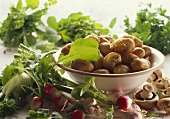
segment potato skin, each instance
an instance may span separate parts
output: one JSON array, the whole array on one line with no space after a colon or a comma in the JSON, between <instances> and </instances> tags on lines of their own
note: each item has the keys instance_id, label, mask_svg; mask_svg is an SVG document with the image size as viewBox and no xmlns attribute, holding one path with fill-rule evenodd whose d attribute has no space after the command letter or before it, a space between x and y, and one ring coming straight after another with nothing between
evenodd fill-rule
<instances>
[{"instance_id":1,"label":"potato skin","mask_svg":"<svg viewBox=\"0 0 170 119\"><path fill-rule=\"evenodd\" d=\"M94 70L93 73L94 73L107 74L109 74L109 71L106 69L96 69L98 70Z\"/></svg>"},{"instance_id":2,"label":"potato skin","mask_svg":"<svg viewBox=\"0 0 170 119\"><path fill-rule=\"evenodd\" d=\"M113 40L111 36L107 35L102 35L98 37L100 39L100 43L105 42L109 42L109 43L113 42Z\"/></svg>"},{"instance_id":3,"label":"potato skin","mask_svg":"<svg viewBox=\"0 0 170 119\"><path fill-rule=\"evenodd\" d=\"M114 41L111 45L111 49L112 47L114 51L118 53L126 52L127 53L132 52L135 47L135 43L132 39L128 38L120 38L122 39L118 39Z\"/></svg>"},{"instance_id":4,"label":"potato skin","mask_svg":"<svg viewBox=\"0 0 170 119\"><path fill-rule=\"evenodd\" d=\"M105 56L109 53L113 51L114 50L110 47L110 43L106 42L104 42L99 45L99 49L102 55Z\"/></svg>"},{"instance_id":5,"label":"potato skin","mask_svg":"<svg viewBox=\"0 0 170 119\"><path fill-rule=\"evenodd\" d=\"M69 53L70 49L73 43L69 43L67 44L61 49L61 53L64 55L70 54Z\"/></svg>"},{"instance_id":6,"label":"potato skin","mask_svg":"<svg viewBox=\"0 0 170 119\"><path fill-rule=\"evenodd\" d=\"M100 52L100 57L98 61L93 63L94 67L94 70L101 69L103 66L103 58L104 58L102 54Z\"/></svg>"},{"instance_id":7,"label":"potato skin","mask_svg":"<svg viewBox=\"0 0 170 119\"><path fill-rule=\"evenodd\" d=\"M146 59L142 58L136 58L131 62L130 67L133 72L135 72L145 70L150 68L151 66L150 62Z\"/></svg>"},{"instance_id":8,"label":"potato skin","mask_svg":"<svg viewBox=\"0 0 170 119\"><path fill-rule=\"evenodd\" d=\"M142 48L143 49L145 50L145 54L144 58L146 58L151 55L151 50L149 46L143 45Z\"/></svg>"},{"instance_id":9,"label":"potato skin","mask_svg":"<svg viewBox=\"0 0 170 119\"><path fill-rule=\"evenodd\" d=\"M128 38L132 39L135 43L135 47L142 47L143 46L143 42L138 38L134 36L130 35L124 35L123 38Z\"/></svg>"},{"instance_id":10,"label":"potato skin","mask_svg":"<svg viewBox=\"0 0 170 119\"><path fill-rule=\"evenodd\" d=\"M121 53L122 63L123 64L129 66L131 62L132 62L134 58L140 58L134 54L130 53Z\"/></svg>"},{"instance_id":11,"label":"potato skin","mask_svg":"<svg viewBox=\"0 0 170 119\"><path fill-rule=\"evenodd\" d=\"M103 68L106 69L107 69L111 72L113 72L114 67L119 64L121 64L122 61L121 56L121 55L115 52L111 52L105 56L103 60Z\"/></svg>"},{"instance_id":12,"label":"potato skin","mask_svg":"<svg viewBox=\"0 0 170 119\"><path fill-rule=\"evenodd\" d=\"M116 74L129 73L131 71L129 67L125 65L119 65L115 66L115 67L113 71L114 74Z\"/></svg>"},{"instance_id":13,"label":"potato skin","mask_svg":"<svg viewBox=\"0 0 170 119\"><path fill-rule=\"evenodd\" d=\"M94 68L93 64L91 62L79 59L75 60L71 63L71 68L82 71L87 72L91 72Z\"/></svg>"},{"instance_id":14,"label":"potato skin","mask_svg":"<svg viewBox=\"0 0 170 119\"><path fill-rule=\"evenodd\" d=\"M135 48L132 52L132 54L134 54L140 58L143 58L145 55L145 50L143 48L139 47L135 47Z\"/></svg>"},{"instance_id":15,"label":"potato skin","mask_svg":"<svg viewBox=\"0 0 170 119\"><path fill-rule=\"evenodd\" d=\"M91 38L95 40L100 44L100 40L96 34L93 34L89 35L85 38Z\"/></svg>"}]
</instances>

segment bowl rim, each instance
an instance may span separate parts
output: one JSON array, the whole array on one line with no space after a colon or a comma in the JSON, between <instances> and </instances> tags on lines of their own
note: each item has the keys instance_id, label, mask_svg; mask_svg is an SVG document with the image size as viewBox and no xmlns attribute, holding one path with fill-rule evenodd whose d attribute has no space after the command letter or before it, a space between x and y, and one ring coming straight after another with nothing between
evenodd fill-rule
<instances>
[{"instance_id":1,"label":"bowl rim","mask_svg":"<svg viewBox=\"0 0 170 119\"><path fill-rule=\"evenodd\" d=\"M165 60L165 57L161 52L154 48L150 47L151 51L153 54L157 54L157 55L161 60L160 62L153 67L150 68L146 70L135 72L130 73L116 74L103 74L97 73L87 72L81 71L74 69L71 68L66 66L63 64L57 64L58 67L68 72L79 74L84 75L96 77L129 77L139 75L144 74L148 72L152 72L150 71L154 72L155 71L162 66ZM58 57L58 52L53 55L54 61L56 64Z\"/></svg>"}]
</instances>

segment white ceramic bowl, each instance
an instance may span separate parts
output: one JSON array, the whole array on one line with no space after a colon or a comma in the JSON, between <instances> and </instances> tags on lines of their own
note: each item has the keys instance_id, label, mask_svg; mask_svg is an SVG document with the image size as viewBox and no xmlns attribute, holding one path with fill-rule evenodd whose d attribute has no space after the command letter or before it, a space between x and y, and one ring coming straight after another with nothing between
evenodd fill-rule
<instances>
[{"instance_id":1,"label":"white ceramic bowl","mask_svg":"<svg viewBox=\"0 0 170 119\"><path fill-rule=\"evenodd\" d=\"M150 47L152 52L151 56L149 56L148 60L149 60L152 66L152 67L146 70L141 71L137 72L120 74L106 74L92 73L80 71L73 69L70 68L60 64L58 66L66 71L66 73L68 73L71 78L72 79L80 83L84 83L85 77L90 76L95 78L96 87L99 89L107 91L115 89L119 89L125 91L123 92L128 93L132 91L136 88L143 84L149 77L152 73L158 69L163 65L165 58L165 56L159 51L155 49ZM58 52L55 56L54 54L54 60L57 61L58 57Z\"/></svg>"}]
</instances>

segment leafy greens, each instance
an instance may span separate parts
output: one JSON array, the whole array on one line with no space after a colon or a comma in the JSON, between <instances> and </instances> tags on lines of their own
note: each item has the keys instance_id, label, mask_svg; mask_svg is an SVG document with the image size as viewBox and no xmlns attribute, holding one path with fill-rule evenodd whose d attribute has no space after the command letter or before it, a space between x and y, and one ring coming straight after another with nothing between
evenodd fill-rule
<instances>
[{"instance_id":1,"label":"leafy greens","mask_svg":"<svg viewBox=\"0 0 170 119\"><path fill-rule=\"evenodd\" d=\"M104 35L109 33L109 29L104 27L101 23L99 23L94 20L89 17L91 16L87 16L80 12L76 12L78 13L73 13L68 16L67 18L63 18L59 21L58 22L54 16L50 16L47 21L48 26L49 26L58 32L59 35L61 35L61 39L58 41L56 45L61 46L73 41L77 40L77 39L86 37L86 36L91 34L93 33L97 35ZM111 28L113 28L116 22L116 18L114 18L111 22L109 26Z\"/></svg>"},{"instance_id":2,"label":"leafy greens","mask_svg":"<svg viewBox=\"0 0 170 119\"><path fill-rule=\"evenodd\" d=\"M164 54L166 54L170 53L170 33L169 35L170 29L170 16L166 15L166 9L164 9L160 6L159 8L154 9L152 8L152 4L150 3L151 4L147 4L147 6L145 9L141 9L136 15L135 26L134 26L130 24L130 20L126 15L126 19L124 21L126 29L124 31L141 39L145 45L147 45L155 48L162 52Z\"/></svg>"},{"instance_id":3,"label":"leafy greens","mask_svg":"<svg viewBox=\"0 0 170 119\"><path fill-rule=\"evenodd\" d=\"M12 47L18 47L20 43L25 44L23 45L31 46L35 45L38 39L53 41L55 41L55 42L60 38L55 30L44 25L42 21L41 22L41 17L47 13L48 9L48 7L54 4L56 0L50 0L44 4L44 8L40 9L38 9L39 4L39 0L26 0L26 6L23 5L22 0L18 0L18 2L16 6L17 7L13 6L10 7L10 11L8 14L7 18L3 21L1 26L0 29L0 38L3 42L6 47L10 49ZM29 9L31 9L31 13L29 15L28 13ZM38 27L42 26L41 27L41 28Z\"/></svg>"}]
</instances>

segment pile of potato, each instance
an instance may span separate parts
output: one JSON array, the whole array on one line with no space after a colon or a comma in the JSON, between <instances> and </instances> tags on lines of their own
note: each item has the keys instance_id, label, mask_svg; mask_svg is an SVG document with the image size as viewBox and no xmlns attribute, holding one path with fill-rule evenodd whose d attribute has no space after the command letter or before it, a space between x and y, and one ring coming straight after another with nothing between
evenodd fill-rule
<instances>
[{"instance_id":1,"label":"pile of potato","mask_svg":"<svg viewBox=\"0 0 170 119\"><path fill-rule=\"evenodd\" d=\"M151 49L147 46L142 44L144 43L141 40L134 36L129 35L125 35L121 38L114 40L109 36L98 36L93 34L86 37L92 38L98 42L99 44L100 58L97 62L93 62L85 61L80 59L74 60L71 64L71 68L82 71L89 72L97 73L110 74L120 74L125 73L136 72L144 70L149 69L151 66L150 62L146 59L151 53ZM65 55L67 55L68 54L71 47L72 43L69 43L62 48L61 52Z\"/></svg>"}]
</instances>

